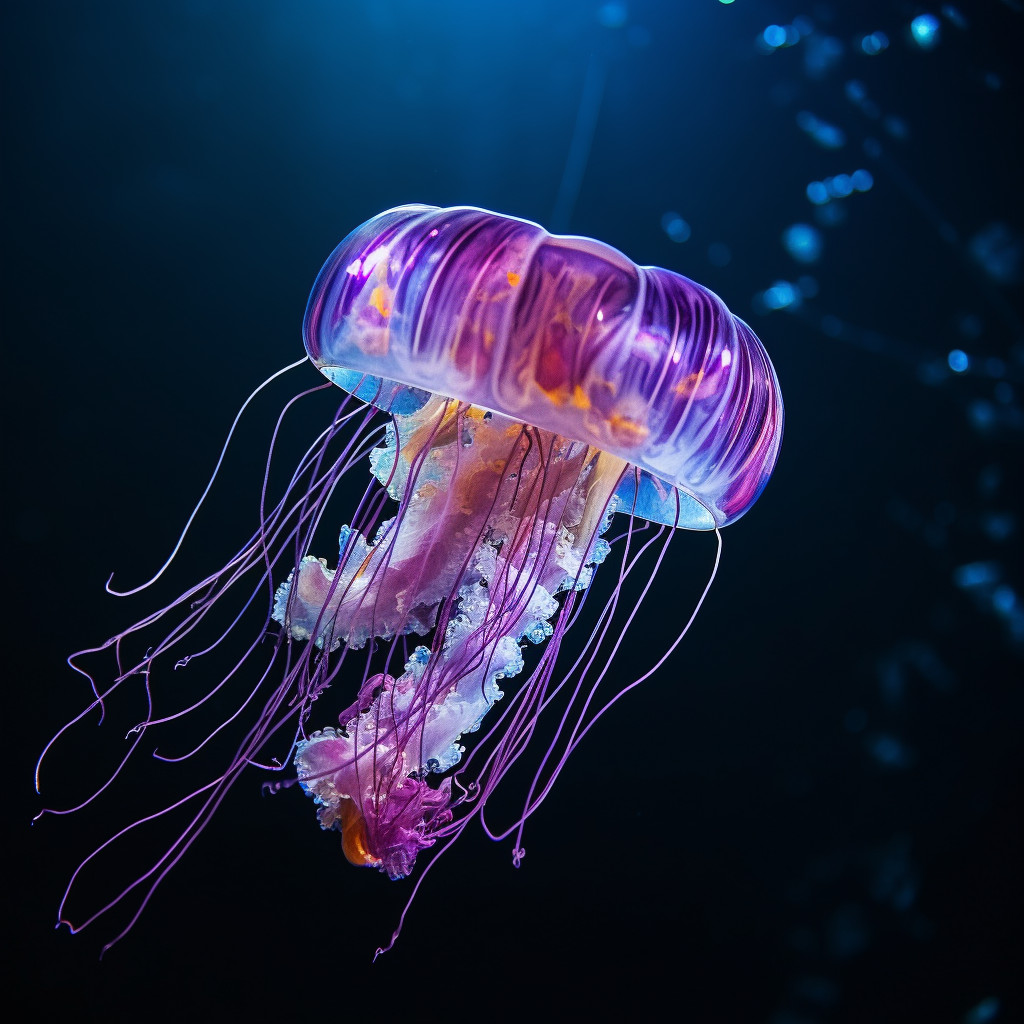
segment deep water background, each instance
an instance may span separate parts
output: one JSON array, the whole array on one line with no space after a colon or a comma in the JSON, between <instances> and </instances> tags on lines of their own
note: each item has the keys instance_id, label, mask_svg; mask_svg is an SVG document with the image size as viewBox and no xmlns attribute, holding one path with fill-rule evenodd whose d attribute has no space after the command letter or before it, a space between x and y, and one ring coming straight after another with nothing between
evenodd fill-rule
<instances>
[{"instance_id":1,"label":"deep water background","mask_svg":"<svg viewBox=\"0 0 1024 1024\"><path fill-rule=\"evenodd\" d=\"M7 771L7 966L38 1009L103 1020L293 1019L308 1014L539 1019L625 1007L639 1020L668 1004L679 1021L885 1022L1021 1021L1021 747L1024 610L1021 549L1024 330L1022 326L1021 5L1017 0L927 7L901 2L410 2L6 4L2 18L5 456ZM137 778L81 814L37 823L31 768L47 737L83 704L85 685L62 661L152 608L106 597L102 582L138 583L160 564L203 485L237 406L258 382L302 353L298 326L320 263L348 230L384 208L407 202L478 205L608 241L640 263L660 264L706 283L757 330L777 365L787 405L786 437L777 473L752 514L725 532L722 571L693 630L667 665L595 728L527 829L524 867L472 828L427 879L396 949L372 965L410 887L348 867L298 791L262 798L257 772L241 783L126 939L99 964L98 949L124 922L102 920L77 937L51 927L69 871L119 820L153 810L169 795ZM250 524L268 430L283 399L316 378L309 369L257 404L175 580L180 586L233 552ZM621 682L685 620L712 557L709 537L681 536L616 677ZM84 794L119 748L121 733L82 726L44 774L45 799L61 806ZM83 879L78 915L96 906L125 869L117 859ZM781 241L791 224L811 225L823 247L817 262L799 263ZM854 170L868 171L872 187L842 195ZM313 437L323 423L313 415L296 433Z\"/></svg>"}]
</instances>

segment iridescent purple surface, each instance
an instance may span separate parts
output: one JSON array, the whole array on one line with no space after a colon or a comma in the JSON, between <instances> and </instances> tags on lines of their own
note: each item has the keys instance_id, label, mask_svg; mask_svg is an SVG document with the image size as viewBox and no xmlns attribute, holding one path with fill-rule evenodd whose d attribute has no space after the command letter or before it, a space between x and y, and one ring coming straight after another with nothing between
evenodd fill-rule
<instances>
[{"instance_id":1,"label":"iridescent purple surface","mask_svg":"<svg viewBox=\"0 0 1024 1024\"><path fill-rule=\"evenodd\" d=\"M735 521L754 503L774 468L782 436L783 407L777 377L764 348L747 325L732 315L716 295L685 277L663 269L638 267L612 247L588 238L550 235L534 223L469 207L405 206L377 215L350 234L333 253L317 279L306 312L303 335L310 358L334 382L382 406L423 402L417 391L452 397L585 443L644 470L636 496L635 474L626 474L628 492L619 496L648 518L695 529L710 529Z\"/></svg>"}]
</instances>

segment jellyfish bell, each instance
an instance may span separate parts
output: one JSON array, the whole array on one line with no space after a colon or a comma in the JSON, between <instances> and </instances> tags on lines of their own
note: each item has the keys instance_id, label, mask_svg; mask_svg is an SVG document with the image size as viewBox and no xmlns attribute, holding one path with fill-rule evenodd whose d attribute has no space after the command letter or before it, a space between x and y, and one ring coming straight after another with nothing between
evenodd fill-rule
<instances>
[{"instance_id":1,"label":"jellyfish bell","mask_svg":"<svg viewBox=\"0 0 1024 1024\"><path fill-rule=\"evenodd\" d=\"M405 206L379 214L351 233L330 256L313 286L302 328L308 359L346 395L332 424L303 456L282 498L262 509L259 530L229 563L166 607L107 641L118 656L118 675L72 725L134 677L149 689L157 668L242 578L273 594L265 625L274 642L272 660L239 710L210 733L194 754L264 700L223 773L191 795L200 807L166 854L99 914L142 887L136 918L160 879L191 843L242 771L255 762L282 773L290 762L324 829L339 830L345 858L397 878L410 874L420 852L437 844L443 852L473 818L496 840L515 833L514 860L521 858L523 825L547 794L567 757L623 689L601 703L595 695L609 668L597 652L608 636L623 582L637 564L632 525L626 530L622 567L590 636L569 671L556 672L557 653L611 544L603 536L616 512L651 523L665 544L676 528L717 532L750 509L773 470L782 437L782 405L776 373L758 339L714 294L674 272L636 266L615 249L587 238L552 236L534 223L473 208ZM529 747L544 712L555 720L516 821L492 831L483 812L489 796ZM341 534L339 556L332 564L309 551L337 483L369 454L372 483ZM179 622L131 668L122 664L125 639L146 634L173 611ZM356 693L333 724L323 722L321 696L349 679ZM198 705L173 715L149 716L135 729L130 755L148 730L168 725ZM282 733L291 737L291 753L267 764L266 747ZM378 410L388 414L382 443L374 443ZM212 692L239 673L259 638Z\"/></svg>"},{"instance_id":2,"label":"jellyfish bell","mask_svg":"<svg viewBox=\"0 0 1024 1024\"><path fill-rule=\"evenodd\" d=\"M771 474L781 444L782 402L775 370L755 334L708 289L662 268L638 267L610 246L588 238L553 236L532 222L475 209L405 206L383 213L354 230L337 248L320 271L306 310L303 333L309 358L331 381L373 403L397 402L394 412L423 401L427 393L443 394L580 441L640 468L645 492L668 498L656 479L678 490L678 526L706 531L733 522L752 506Z\"/></svg>"}]
</instances>

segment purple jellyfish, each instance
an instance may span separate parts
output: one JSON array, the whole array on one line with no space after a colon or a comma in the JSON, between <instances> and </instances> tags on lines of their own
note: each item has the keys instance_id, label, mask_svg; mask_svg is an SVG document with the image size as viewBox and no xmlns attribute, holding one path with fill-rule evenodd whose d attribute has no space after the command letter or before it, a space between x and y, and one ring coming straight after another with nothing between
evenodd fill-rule
<instances>
[{"instance_id":1,"label":"purple jellyfish","mask_svg":"<svg viewBox=\"0 0 1024 1024\"><path fill-rule=\"evenodd\" d=\"M126 680L141 680L150 711L132 732L119 772L147 732L192 712L236 676L268 641L273 647L244 702L189 755L249 718L246 732L222 774L184 799L129 825L90 856L76 872L125 832L192 802L199 805L166 853L76 931L138 890L132 926L159 882L189 847L240 773L252 763L285 773L292 763L324 829L339 830L345 858L398 878L408 875L422 849L445 850L475 816L495 840L514 834L514 861L522 857L522 828L591 724L625 691L597 700L609 661L596 655L608 633L623 581L647 549L660 565L674 527L717 532L753 505L774 468L782 435L782 403L775 371L755 334L706 289L668 270L638 267L613 248L588 238L551 236L536 224L475 209L408 206L381 213L351 233L328 259L313 287L302 328L309 360L347 395L333 421L303 456L281 500L261 503L259 528L233 559L172 603L106 642L118 655L115 679L69 726L105 704ZM192 632L242 579L252 580L244 606L266 593L268 614L246 653L207 695L171 713L156 713L150 685L172 648L179 666L219 646L232 630L201 650L181 654ZM611 546L604 536L616 512L628 516L619 576L580 656L556 674L558 650ZM545 711L554 719L520 814L506 829L491 830L483 813L488 797L527 747ZM341 538L337 567L307 552L337 483L368 455L373 478ZM320 700L339 676L360 682L354 701L328 726ZM126 638L173 621L139 661L125 660ZM273 739L291 748L275 761L267 752ZM636 609L613 637L613 654Z\"/></svg>"}]
</instances>

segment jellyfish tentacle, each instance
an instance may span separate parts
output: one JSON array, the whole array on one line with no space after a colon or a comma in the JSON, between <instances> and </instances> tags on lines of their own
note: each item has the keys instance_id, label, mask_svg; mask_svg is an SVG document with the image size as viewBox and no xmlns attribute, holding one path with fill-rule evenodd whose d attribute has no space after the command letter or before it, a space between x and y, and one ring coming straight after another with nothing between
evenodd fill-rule
<instances>
[{"instance_id":1,"label":"jellyfish tentacle","mask_svg":"<svg viewBox=\"0 0 1024 1024\"><path fill-rule=\"evenodd\" d=\"M532 427L527 431L514 421L464 408L447 429L433 432L430 455L416 472L393 474L399 438L407 439L406 455L422 452L415 440L423 415L396 418L395 447L377 456L377 469L386 466L405 488L403 512L394 522L389 573L381 574L372 605L399 606L398 594L408 590L404 551L422 551L423 519L431 521L432 544L443 564L461 569L438 613L434 647L417 646L397 678L380 672L366 679L355 702L341 717L342 728L319 730L297 745L295 761L303 789L316 800L321 827L341 829L345 854L355 863L377 867L396 878L408 874L417 855L452 818L450 779L432 789L427 779L455 767L464 752L461 737L476 731L501 694L500 680L518 675L524 665L520 641L541 644L556 631L549 620L560 610L555 593L585 588L593 572L587 565L605 557L598 535L607 525L606 510L625 467L621 460ZM365 542L351 555L347 535L338 572L346 575L345 592L379 553ZM327 617L345 616L345 628L351 629L354 611L342 597ZM279 593L278 613L295 606L294 581ZM295 639L307 631L291 614L289 625ZM330 572L317 560L302 563L313 571ZM435 475L439 465L448 476Z\"/></svg>"}]
</instances>

